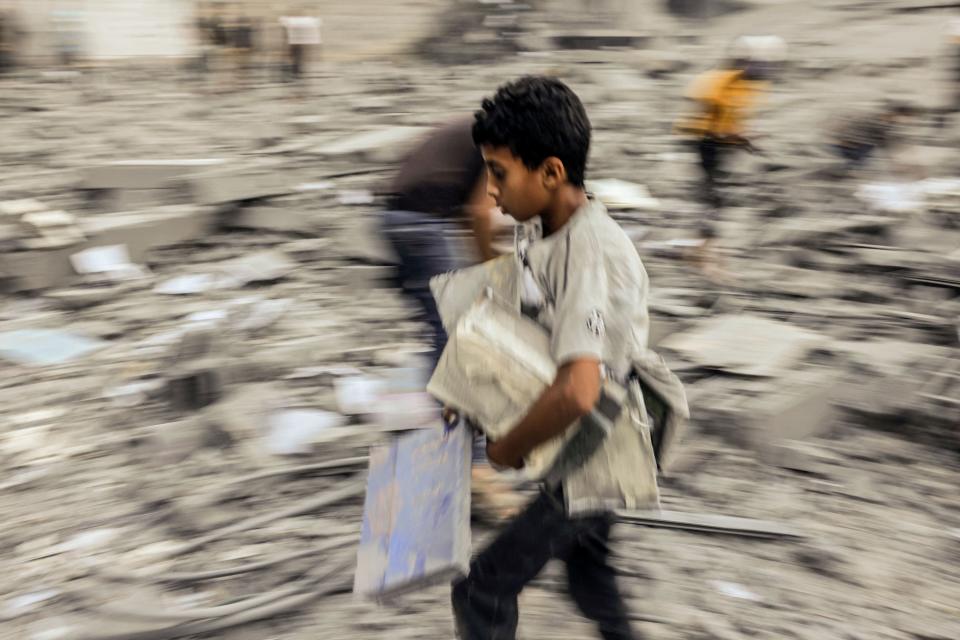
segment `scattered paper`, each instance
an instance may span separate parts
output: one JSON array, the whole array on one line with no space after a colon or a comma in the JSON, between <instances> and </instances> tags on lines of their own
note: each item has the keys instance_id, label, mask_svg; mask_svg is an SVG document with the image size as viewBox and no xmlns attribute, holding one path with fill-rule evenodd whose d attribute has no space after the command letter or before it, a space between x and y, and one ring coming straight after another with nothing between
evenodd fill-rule
<instances>
[{"instance_id":1,"label":"scattered paper","mask_svg":"<svg viewBox=\"0 0 960 640\"><path fill-rule=\"evenodd\" d=\"M875 183L862 185L855 193L855 197L877 210L898 213L916 212L924 208L924 187L922 183L913 182L911 183Z\"/></svg>"},{"instance_id":2,"label":"scattered paper","mask_svg":"<svg viewBox=\"0 0 960 640\"><path fill-rule=\"evenodd\" d=\"M126 245L109 245L86 249L70 256L70 260L76 272L80 274L103 273L130 266L132 267Z\"/></svg>"},{"instance_id":3,"label":"scattered paper","mask_svg":"<svg viewBox=\"0 0 960 640\"><path fill-rule=\"evenodd\" d=\"M296 186L295 190L300 192L321 191L332 189L335 185L335 183L331 181L319 181L317 182L303 183Z\"/></svg>"},{"instance_id":4,"label":"scattered paper","mask_svg":"<svg viewBox=\"0 0 960 640\"><path fill-rule=\"evenodd\" d=\"M343 205L361 205L372 204L374 201L374 195L368 191L360 190L349 190L340 192L337 197L338 202Z\"/></svg>"},{"instance_id":5,"label":"scattered paper","mask_svg":"<svg viewBox=\"0 0 960 640\"><path fill-rule=\"evenodd\" d=\"M671 350L702 366L720 369L746 376L775 376L792 368L811 349L826 342L826 338L821 334L784 322L747 314L717 316L704 321L698 326L687 331L671 335L660 343L660 348Z\"/></svg>"},{"instance_id":6,"label":"scattered paper","mask_svg":"<svg viewBox=\"0 0 960 640\"><path fill-rule=\"evenodd\" d=\"M270 453L276 455L289 455L306 454L312 452L312 445L322 438L323 433L341 426L345 423L345 418L339 414L318 410L295 409L276 412L268 417L268 425L267 448Z\"/></svg>"},{"instance_id":7,"label":"scattered paper","mask_svg":"<svg viewBox=\"0 0 960 640\"><path fill-rule=\"evenodd\" d=\"M372 413L375 409L376 402L384 392L386 386L383 380L365 376L355 375L336 379L334 385L338 406L341 412L346 415L360 415Z\"/></svg>"},{"instance_id":8,"label":"scattered paper","mask_svg":"<svg viewBox=\"0 0 960 640\"><path fill-rule=\"evenodd\" d=\"M730 597L754 601L760 601L761 597L750 591L743 586L739 584L731 582L714 580L709 583L719 592Z\"/></svg>"},{"instance_id":9,"label":"scattered paper","mask_svg":"<svg viewBox=\"0 0 960 640\"><path fill-rule=\"evenodd\" d=\"M154 288L154 292L166 295L188 295L202 293L214 288L216 281L214 277L209 274L191 274L187 275L177 276L159 284Z\"/></svg>"},{"instance_id":10,"label":"scattered paper","mask_svg":"<svg viewBox=\"0 0 960 640\"><path fill-rule=\"evenodd\" d=\"M9 620L19 616L27 614L38 609L40 605L59 596L61 592L53 589L46 589L25 594L13 597L6 601L0 609L0 619Z\"/></svg>"}]
</instances>

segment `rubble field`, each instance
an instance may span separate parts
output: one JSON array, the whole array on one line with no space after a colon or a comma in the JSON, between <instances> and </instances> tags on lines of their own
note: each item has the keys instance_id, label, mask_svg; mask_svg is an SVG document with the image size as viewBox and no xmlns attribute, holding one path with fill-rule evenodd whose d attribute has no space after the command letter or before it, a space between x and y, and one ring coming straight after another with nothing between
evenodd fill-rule
<instances>
[{"instance_id":1,"label":"rubble field","mask_svg":"<svg viewBox=\"0 0 960 640\"><path fill-rule=\"evenodd\" d=\"M894 2L818 2L788 27L777 18L800 3L762 2L708 24L680 21L645 33L645 47L580 51L538 49L551 33L547 18L532 12L519 48L486 65L440 66L415 57L329 63L317 67L304 96L256 76L248 89L213 93L193 75L167 69L103 68L77 75L31 70L0 80L0 373L0 544L0 640L452 638L448 588L442 584L377 605L351 595L369 445L437 420L436 409L423 395L425 338L414 309L391 284L393 257L376 232L384 185L406 148L434 124L474 109L499 83L525 73L558 73L582 96L594 126L590 186L633 238L651 277L651 341L686 382L694 421L675 468L662 482L662 507L701 522L677 529L626 521L616 528L615 562L638 628L651 639L952 640L960 637L960 463L960 325L960 118L939 123L942 80L937 15ZM703 212L697 200L697 156L672 133L686 86L737 29L773 30L779 24L791 55L756 118L761 154L737 157L718 239L726 278L710 281L688 259ZM913 92L922 111L905 133L917 159L909 179L881 160L848 181L828 177L832 161L819 128L828 116L865 105L894 87ZM565 578L553 565L521 595L521 638L575 639L594 633L563 594ZM490 518L476 518L474 548L497 530ZM742 529L702 524L722 515L748 518ZM881 36L896 23L904 44L891 52Z\"/></svg>"}]
</instances>

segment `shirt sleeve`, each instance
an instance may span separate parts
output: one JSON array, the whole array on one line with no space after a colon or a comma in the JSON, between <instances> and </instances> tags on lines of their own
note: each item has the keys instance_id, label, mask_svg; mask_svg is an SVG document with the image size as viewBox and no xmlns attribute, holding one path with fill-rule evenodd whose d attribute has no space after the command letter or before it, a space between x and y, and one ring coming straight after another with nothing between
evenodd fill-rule
<instances>
[{"instance_id":1,"label":"shirt sleeve","mask_svg":"<svg viewBox=\"0 0 960 640\"><path fill-rule=\"evenodd\" d=\"M570 239L553 266L552 275L558 292L555 308L551 347L556 364L562 365L580 358L603 360L607 336L605 321L610 311L608 275L604 265L604 257L596 243L579 243L577 247L570 247Z\"/></svg>"}]
</instances>

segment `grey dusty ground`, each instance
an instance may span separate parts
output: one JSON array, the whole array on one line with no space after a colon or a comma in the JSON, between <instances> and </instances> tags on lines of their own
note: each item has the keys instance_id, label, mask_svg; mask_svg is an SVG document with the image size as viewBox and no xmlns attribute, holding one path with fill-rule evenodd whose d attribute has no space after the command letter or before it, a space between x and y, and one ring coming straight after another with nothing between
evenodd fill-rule
<instances>
[{"instance_id":1,"label":"grey dusty ground","mask_svg":"<svg viewBox=\"0 0 960 640\"><path fill-rule=\"evenodd\" d=\"M412 307L388 284L390 256L376 237L377 194L403 148L422 128L471 110L502 81L526 72L556 72L581 93L595 127L591 177L644 183L658 203L613 211L635 240L651 276L654 332L688 386L695 423L675 472L663 481L664 508L780 521L805 532L803 541L755 540L619 525L615 561L639 627L654 639L947 640L960 637L960 548L957 336L960 187L948 181L926 191L924 206L912 212L885 212L854 196L860 184L904 177L883 161L850 182L829 181L820 123L894 92L932 110L946 101L941 13L896 13L899 3L765 2L708 23L650 19L646 48L626 51L531 51L484 64L446 67L403 55L387 60L332 59L316 69L305 98L261 78L242 92L212 93L180 71L109 68L71 78L30 72L0 80L0 203L34 198L42 210L72 213L31 224L16 207L0 221L0 271L9 293L0 298L0 332L57 328L104 342L95 351L60 364L29 365L6 359L0 369L0 546L0 639L70 639L213 637L240 640L452 638L447 590L440 586L379 607L349 595L367 446L385 437L380 429L421 422L426 408L413 390L425 339ZM763 154L738 159L719 245L729 277L722 285L706 280L672 241L693 239L702 212L694 197L695 157L671 132L687 82L715 59L730 35L777 32L791 44L787 66L756 119ZM522 638L587 638L592 632L563 595L562 572L552 566L522 596ZM960 176L960 118L941 128L927 111L906 132L929 178ZM98 190L89 168L113 161L222 158L215 166ZM145 272L75 275L68 254L106 242L125 244ZM384 380L390 395L364 416L337 401L336 381L352 374ZM311 420L337 422L280 456L278 414L307 409ZM569 24L534 11L520 48L540 49ZM155 289L176 276L199 276L203 291L166 296ZM475 546L494 530L477 523Z\"/></svg>"}]
</instances>

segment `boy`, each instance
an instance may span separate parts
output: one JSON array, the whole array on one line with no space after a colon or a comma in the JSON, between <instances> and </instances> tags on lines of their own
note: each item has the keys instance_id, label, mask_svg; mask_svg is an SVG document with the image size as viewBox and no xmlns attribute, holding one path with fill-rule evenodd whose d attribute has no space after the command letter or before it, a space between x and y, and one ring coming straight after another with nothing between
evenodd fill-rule
<instances>
[{"instance_id":1,"label":"boy","mask_svg":"<svg viewBox=\"0 0 960 640\"><path fill-rule=\"evenodd\" d=\"M525 455L591 412L600 396L604 375L623 380L629 375L631 355L645 348L648 330L646 273L630 240L599 203L589 198L583 187L591 133L590 123L578 97L558 79L526 77L501 87L474 117L473 138L483 155L489 194L505 212L523 224L537 220L543 234L518 232L518 258L523 263L522 311L550 331L552 355L558 365L557 377L508 435L487 445L488 459L504 467L520 468ZM572 473L542 493L471 563L469 576L454 585L452 597L457 633L462 640L515 639L518 616L517 596L552 557L566 563L570 594L584 614L598 625L601 636L607 640L635 638L608 559L612 504L592 489L588 479L598 465L619 484L630 486L639 470L623 464L622 454L640 446L640 436L628 425L620 423L585 463L584 473Z\"/></svg>"}]
</instances>

